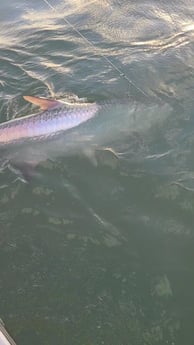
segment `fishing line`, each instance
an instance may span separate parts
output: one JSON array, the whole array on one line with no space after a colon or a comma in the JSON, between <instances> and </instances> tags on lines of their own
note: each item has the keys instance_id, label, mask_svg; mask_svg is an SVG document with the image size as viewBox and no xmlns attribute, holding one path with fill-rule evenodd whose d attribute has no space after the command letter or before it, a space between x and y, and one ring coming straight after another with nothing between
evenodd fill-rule
<instances>
[{"instance_id":1,"label":"fishing line","mask_svg":"<svg viewBox=\"0 0 194 345\"><path fill-rule=\"evenodd\" d=\"M98 51L98 50L93 43L84 36L69 20L65 18L63 18L67 25L72 28L74 32L75 32L89 45L97 52L97 54L101 56L113 69L114 70L118 73L119 73L120 77L124 79L130 84L133 86L145 96L147 97L148 95L139 87L130 79L126 76L122 70L118 67L107 57ZM57 12L57 9L50 4L48 0L43 0L48 6L50 8L54 11Z\"/></svg>"}]
</instances>

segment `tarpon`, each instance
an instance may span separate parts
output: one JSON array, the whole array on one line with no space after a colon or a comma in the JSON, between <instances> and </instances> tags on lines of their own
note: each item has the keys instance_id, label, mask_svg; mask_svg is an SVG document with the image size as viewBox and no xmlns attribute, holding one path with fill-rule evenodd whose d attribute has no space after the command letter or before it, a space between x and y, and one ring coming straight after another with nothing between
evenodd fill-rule
<instances>
[{"instance_id":1,"label":"tarpon","mask_svg":"<svg viewBox=\"0 0 194 345\"><path fill-rule=\"evenodd\" d=\"M32 170L38 163L46 160L65 155L67 156L83 153L91 157L94 151L99 148L105 148L115 140L121 139L125 135L129 135L130 131L140 131L148 129L157 121L166 118L172 111L171 107L167 104L150 104L146 105L130 100L126 100L110 102L76 103L68 103L67 101L42 98L28 96L24 96L25 100L40 106L42 111L38 113L14 119L0 124L0 159L4 159L14 167L22 171L27 180Z\"/></svg>"}]
</instances>

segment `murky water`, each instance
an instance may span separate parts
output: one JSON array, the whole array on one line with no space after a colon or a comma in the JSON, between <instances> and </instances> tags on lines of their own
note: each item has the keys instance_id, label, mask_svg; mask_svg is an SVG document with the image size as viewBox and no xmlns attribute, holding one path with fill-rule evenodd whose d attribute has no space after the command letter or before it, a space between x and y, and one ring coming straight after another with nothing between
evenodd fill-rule
<instances>
[{"instance_id":1,"label":"murky water","mask_svg":"<svg viewBox=\"0 0 194 345\"><path fill-rule=\"evenodd\" d=\"M138 102L145 103L151 100L160 99L169 104L174 111L166 118L160 110L156 115L158 119L154 124L129 133L128 137L116 144L117 148L125 154L116 167L102 161L96 168L84 157L59 158L54 162L46 162L38 168L42 178L32 180L30 184L24 184L9 170L1 171L0 179L0 314L18 345L32 344L110 345L154 345L159 344L190 345L194 343L193 323L194 279L193 267L194 253L193 223L194 219L194 131L193 108L194 76L194 1L139 1L101 0L39 1L12 1L0 5L0 118L1 122L19 116L33 112L34 108L23 100L23 94L60 97L69 92L92 101L108 100L129 95Z\"/></svg>"}]
</instances>

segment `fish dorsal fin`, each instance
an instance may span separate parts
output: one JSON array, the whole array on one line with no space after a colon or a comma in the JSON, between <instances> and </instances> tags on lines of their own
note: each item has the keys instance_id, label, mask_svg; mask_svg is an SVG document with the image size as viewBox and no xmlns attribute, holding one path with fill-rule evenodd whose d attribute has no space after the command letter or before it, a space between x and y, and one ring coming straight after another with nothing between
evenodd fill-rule
<instances>
[{"instance_id":1,"label":"fish dorsal fin","mask_svg":"<svg viewBox=\"0 0 194 345\"><path fill-rule=\"evenodd\" d=\"M61 104L62 102L55 100L45 98L41 98L32 96L23 96L24 99L29 102L38 106L43 110L47 110L51 108L55 107Z\"/></svg>"}]
</instances>

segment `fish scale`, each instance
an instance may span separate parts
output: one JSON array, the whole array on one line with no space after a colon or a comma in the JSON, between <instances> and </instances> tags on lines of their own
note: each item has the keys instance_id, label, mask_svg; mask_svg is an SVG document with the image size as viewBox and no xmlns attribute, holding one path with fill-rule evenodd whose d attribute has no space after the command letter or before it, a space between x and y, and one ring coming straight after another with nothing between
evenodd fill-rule
<instances>
[{"instance_id":1,"label":"fish scale","mask_svg":"<svg viewBox=\"0 0 194 345\"><path fill-rule=\"evenodd\" d=\"M29 140L40 139L46 136L51 136L55 135L59 132L66 131L79 125L85 122L95 116L99 109L98 105L94 103L81 105L72 105L68 107L64 106L56 109L51 109L43 112L39 114L35 114L27 116L23 118L14 119L0 125L0 145L8 145L11 143L23 140Z\"/></svg>"}]
</instances>

